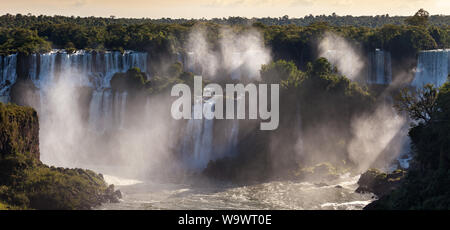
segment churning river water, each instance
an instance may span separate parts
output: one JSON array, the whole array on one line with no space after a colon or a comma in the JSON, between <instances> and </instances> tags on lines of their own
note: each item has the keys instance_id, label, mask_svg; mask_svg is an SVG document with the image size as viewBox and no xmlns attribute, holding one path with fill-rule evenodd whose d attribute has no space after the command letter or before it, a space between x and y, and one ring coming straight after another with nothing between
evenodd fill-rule
<instances>
[{"instance_id":1,"label":"churning river water","mask_svg":"<svg viewBox=\"0 0 450 230\"><path fill-rule=\"evenodd\" d=\"M108 203L96 208L103 210L152 209L180 209L185 210L214 209L267 209L271 210L298 209L317 209L348 210L361 209L374 199L372 194L360 194L354 192L357 187L356 183L359 177L346 174L337 180L329 183L318 183L283 181L276 181L252 185L238 186L221 184L203 183L191 183L187 184L179 183L166 183L125 179L107 175L103 176L108 183L115 184L117 189L121 191L123 196L119 203Z\"/></svg>"}]
</instances>

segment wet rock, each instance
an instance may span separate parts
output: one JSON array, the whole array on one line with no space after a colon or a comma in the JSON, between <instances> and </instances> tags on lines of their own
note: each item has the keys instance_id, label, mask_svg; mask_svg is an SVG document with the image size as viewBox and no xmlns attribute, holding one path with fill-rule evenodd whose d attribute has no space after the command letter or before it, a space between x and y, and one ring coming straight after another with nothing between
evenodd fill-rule
<instances>
[{"instance_id":1,"label":"wet rock","mask_svg":"<svg viewBox=\"0 0 450 230\"><path fill-rule=\"evenodd\" d=\"M377 169L369 169L367 172L363 173L358 181L359 186L355 192L362 193L372 193L379 197L383 196L398 188L402 180L406 174L406 171L400 169L393 172L389 174L381 171Z\"/></svg>"}]
</instances>

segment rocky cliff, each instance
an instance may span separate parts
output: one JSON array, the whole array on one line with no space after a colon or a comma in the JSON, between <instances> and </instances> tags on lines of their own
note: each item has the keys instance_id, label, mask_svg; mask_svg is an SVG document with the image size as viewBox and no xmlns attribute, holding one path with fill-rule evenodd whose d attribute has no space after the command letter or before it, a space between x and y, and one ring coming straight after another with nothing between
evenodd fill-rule
<instances>
[{"instance_id":1,"label":"rocky cliff","mask_svg":"<svg viewBox=\"0 0 450 230\"><path fill-rule=\"evenodd\" d=\"M39 151L39 128L38 117L36 111L28 107L22 107L10 105L0 105L0 153L1 159L18 154L24 154L28 157L39 161L40 154Z\"/></svg>"},{"instance_id":2,"label":"rocky cliff","mask_svg":"<svg viewBox=\"0 0 450 230\"><path fill-rule=\"evenodd\" d=\"M102 175L89 170L57 168L44 165L39 159L40 155L39 150L39 125L37 113L34 109L15 105L7 105L0 103L0 209L89 209L102 203L107 202L117 202L120 197L120 192L114 190L114 185L108 186L105 182Z\"/></svg>"}]
</instances>

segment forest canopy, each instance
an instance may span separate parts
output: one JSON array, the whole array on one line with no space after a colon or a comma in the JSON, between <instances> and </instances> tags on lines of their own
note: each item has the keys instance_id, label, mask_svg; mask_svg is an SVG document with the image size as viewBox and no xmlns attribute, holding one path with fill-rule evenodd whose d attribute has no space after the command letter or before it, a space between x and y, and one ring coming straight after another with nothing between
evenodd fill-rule
<instances>
[{"instance_id":1,"label":"forest canopy","mask_svg":"<svg viewBox=\"0 0 450 230\"><path fill-rule=\"evenodd\" d=\"M7 14L0 17L0 54L45 52L53 48L71 50L79 49L96 50L122 50L152 51L155 55L164 53L171 53L180 48L185 41L192 26L201 23L215 31L220 26L226 25L241 29L253 27L263 32L265 41L272 47L276 59L292 60L297 63L312 61L314 58L300 57L300 55L310 56L313 51L311 47L312 42L323 35L327 31L335 32L351 40L359 42L368 48L380 48L399 53L414 53L421 49L450 48L450 16L432 15L421 9L412 17L392 17L388 15L355 17L351 16L338 16L334 14L329 16L306 16L302 18L290 18L286 16L278 18L254 18L250 19L237 17L207 19L147 19L86 17L88 18L57 16L15 15Z\"/></svg>"}]
</instances>

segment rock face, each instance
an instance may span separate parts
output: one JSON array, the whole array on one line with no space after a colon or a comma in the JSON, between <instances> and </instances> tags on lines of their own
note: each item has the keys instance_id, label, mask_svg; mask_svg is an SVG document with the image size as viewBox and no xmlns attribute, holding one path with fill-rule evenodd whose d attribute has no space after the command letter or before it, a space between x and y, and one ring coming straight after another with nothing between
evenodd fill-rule
<instances>
[{"instance_id":1,"label":"rock face","mask_svg":"<svg viewBox=\"0 0 450 230\"><path fill-rule=\"evenodd\" d=\"M361 193L374 193L376 196L381 197L385 195L398 188L402 180L406 174L406 171L402 170L397 170L390 174L385 173L380 171L376 169L370 169L362 175L358 181L359 186L356 190L356 192Z\"/></svg>"},{"instance_id":2,"label":"rock face","mask_svg":"<svg viewBox=\"0 0 450 230\"><path fill-rule=\"evenodd\" d=\"M14 155L20 153L39 161L40 154L39 151L39 128L38 117L36 111L28 107L22 107L11 105L2 105L0 107L0 155L2 159L9 155Z\"/></svg>"},{"instance_id":3,"label":"rock face","mask_svg":"<svg viewBox=\"0 0 450 230\"><path fill-rule=\"evenodd\" d=\"M5 105L0 102L0 208L37 209L89 209L106 202L118 202L121 197L120 191L115 191L113 185L108 186L104 180L102 175L89 170L58 168L46 166L39 159L39 125L36 111L31 108L14 105Z\"/></svg>"}]
</instances>

